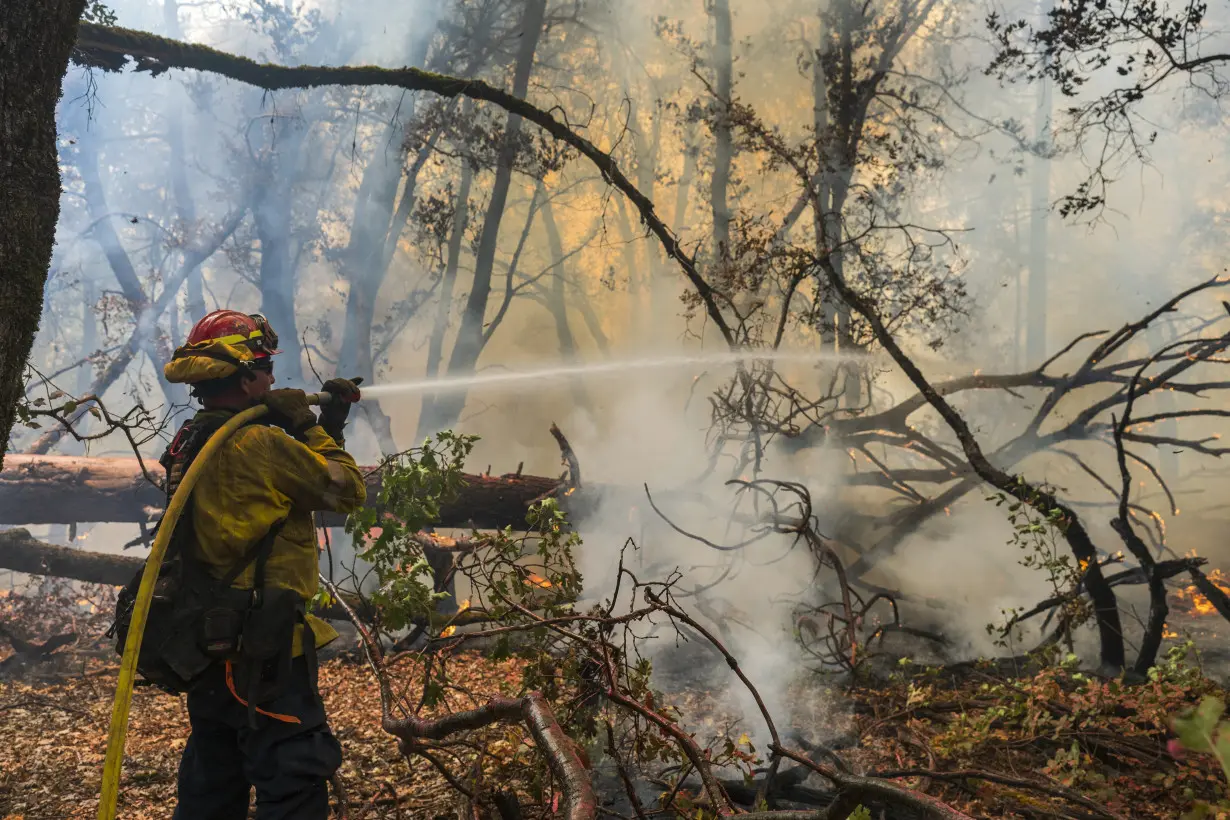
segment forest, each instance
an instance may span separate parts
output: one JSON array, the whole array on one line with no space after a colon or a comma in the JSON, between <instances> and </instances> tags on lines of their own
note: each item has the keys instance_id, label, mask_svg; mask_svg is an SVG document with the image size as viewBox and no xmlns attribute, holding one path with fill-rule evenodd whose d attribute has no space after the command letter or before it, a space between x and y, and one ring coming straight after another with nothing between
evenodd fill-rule
<instances>
[{"instance_id":1,"label":"forest","mask_svg":"<svg viewBox=\"0 0 1230 820\"><path fill-rule=\"evenodd\" d=\"M164 371L204 315L221 308L262 315L277 332L276 385L315 393L330 378L362 379L343 443L361 469L367 500L352 512L313 513L320 589L306 606L341 635L319 651L319 692L343 759L329 783L330 812L339 818L884 820L888 818L1229 818L1230 520L1224 427L1230 395L1230 270L1217 234L1228 227L1230 6L1151 0L402 0L4 0L0 11L0 679L0 819L170 818L189 726L184 697L138 681L118 744L114 728L125 677L113 626L123 587L161 559L160 521L176 507L160 459L199 401ZM110 759L119 767L118 813L106 814Z\"/></svg>"}]
</instances>

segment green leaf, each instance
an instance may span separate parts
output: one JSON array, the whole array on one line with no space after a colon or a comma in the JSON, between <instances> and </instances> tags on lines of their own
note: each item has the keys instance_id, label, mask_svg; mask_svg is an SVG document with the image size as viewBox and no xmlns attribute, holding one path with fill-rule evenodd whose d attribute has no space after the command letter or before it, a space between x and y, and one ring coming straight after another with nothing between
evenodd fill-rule
<instances>
[{"instance_id":1,"label":"green leaf","mask_svg":"<svg viewBox=\"0 0 1230 820\"><path fill-rule=\"evenodd\" d=\"M1218 722L1225 710L1225 702L1211 695L1205 697L1194 711L1173 719L1172 727L1187 751L1208 753L1213 751L1213 735Z\"/></svg>"}]
</instances>

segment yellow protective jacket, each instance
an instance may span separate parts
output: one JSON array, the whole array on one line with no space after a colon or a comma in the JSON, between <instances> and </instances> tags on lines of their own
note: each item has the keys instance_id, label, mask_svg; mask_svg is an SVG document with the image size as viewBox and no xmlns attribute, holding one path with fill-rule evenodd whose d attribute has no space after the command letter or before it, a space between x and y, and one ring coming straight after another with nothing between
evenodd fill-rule
<instances>
[{"instance_id":1,"label":"yellow protective jacket","mask_svg":"<svg viewBox=\"0 0 1230 820\"><path fill-rule=\"evenodd\" d=\"M320 510L346 513L361 507L367 496L361 473L353 458L318 425L305 432L306 445L277 427L261 424L242 426L204 468L194 489L192 521L198 556L216 578L225 575L279 520L286 519L266 563L265 584L296 590L307 601L317 592L319 550L312 512ZM319 648L338 637L338 633L324 621L309 615L307 619ZM233 583L234 588L251 589L256 568L252 564ZM296 626L293 655L302 655L302 626ZM224 411L201 411L205 413L228 413Z\"/></svg>"}]
</instances>

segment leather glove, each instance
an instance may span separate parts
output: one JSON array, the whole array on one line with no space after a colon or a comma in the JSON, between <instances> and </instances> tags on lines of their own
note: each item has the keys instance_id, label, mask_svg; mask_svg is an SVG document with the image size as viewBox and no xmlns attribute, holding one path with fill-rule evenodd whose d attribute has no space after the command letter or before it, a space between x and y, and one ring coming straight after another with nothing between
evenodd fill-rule
<instances>
[{"instance_id":1,"label":"leather glove","mask_svg":"<svg viewBox=\"0 0 1230 820\"><path fill-rule=\"evenodd\" d=\"M309 429L320 424L307 399L307 394L300 389L286 388L268 391L263 401L270 409L269 417L271 422L281 427L299 439Z\"/></svg>"},{"instance_id":2,"label":"leather glove","mask_svg":"<svg viewBox=\"0 0 1230 820\"><path fill-rule=\"evenodd\" d=\"M359 385L363 380L361 376L349 380L340 378L329 379L322 386L322 390L332 396L333 400L322 406L320 412L320 425L339 444L344 441L344 429L352 404L360 399Z\"/></svg>"}]
</instances>

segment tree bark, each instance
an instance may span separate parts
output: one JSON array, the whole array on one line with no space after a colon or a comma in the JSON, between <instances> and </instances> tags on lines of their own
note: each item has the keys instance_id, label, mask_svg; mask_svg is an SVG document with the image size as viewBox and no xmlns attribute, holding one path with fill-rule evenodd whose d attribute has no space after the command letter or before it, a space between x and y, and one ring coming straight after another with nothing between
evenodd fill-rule
<instances>
[{"instance_id":1,"label":"tree bark","mask_svg":"<svg viewBox=\"0 0 1230 820\"><path fill-rule=\"evenodd\" d=\"M11 525L60 524L95 522L146 522L164 505L164 493L144 479L136 458L44 457L12 455L0 472L0 522ZM551 477L466 475L464 488L453 502L443 505L438 527L459 527L528 529L525 514L531 501L558 489L560 481ZM369 499L377 498L378 473L368 478ZM365 474L374 468L363 468Z\"/></svg>"},{"instance_id":2,"label":"tree bark","mask_svg":"<svg viewBox=\"0 0 1230 820\"><path fill-rule=\"evenodd\" d=\"M60 206L61 187L56 140L56 106L85 0L6 0L0 18L0 192L0 272L0 403L0 467L7 449L8 439L24 389L23 372L39 326L45 284L51 260Z\"/></svg>"},{"instance_id":3,"label":"tree bark","mask_svg":"<svg viewBox=\"0 0 1230 820\"><path fill-rule=\"evenodd\" d=\"M33 575L41 575L95 584L122 586L128 584L143 567L145 559L137 556L117 555L53 545L33 538L27 530L15 529L0 532L0 571L13 571ZM336 604L315 613L323 617L344 621L347 617L343 609ZM348 599L348 603L363 615L365 607L361 601Z\"/></svg>"}]
</instances>

